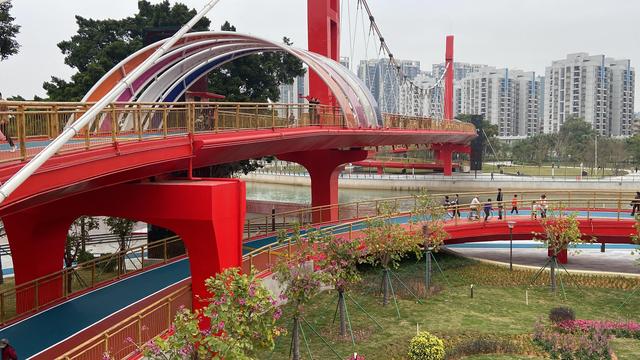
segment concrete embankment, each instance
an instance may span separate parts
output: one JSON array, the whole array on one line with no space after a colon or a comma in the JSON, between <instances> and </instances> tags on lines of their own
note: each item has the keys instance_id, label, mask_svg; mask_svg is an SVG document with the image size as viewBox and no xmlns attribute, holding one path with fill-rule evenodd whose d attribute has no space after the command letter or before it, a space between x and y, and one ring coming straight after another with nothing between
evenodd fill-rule
<instances>
[{"instance_id":1,"label":"concrete embankment","mask_svg":"<svg viewBox=\"0 0 640 360\"><path fill-rule=\"evenodd\" d=\"M492 181L489 174L483 174L475 178L473 174L469 175L459 175L448 178L441 176L384 175L344 174L338 179L340 188L382 190L419 191L425 189L432 191L492 191L500 187L505 191L532 190L548 191L583 190L599 192L614 191L634 192L640 190L640 176L638 180L629 177L619 178L607 178L595 180L583 180L556 178L556 179L547 178L496 176ZM248 182L302 186L310 186L310 177L303 175L286 175L270 173L258 173L250 174L240 177Z\"/></svg>"}]
</instances>

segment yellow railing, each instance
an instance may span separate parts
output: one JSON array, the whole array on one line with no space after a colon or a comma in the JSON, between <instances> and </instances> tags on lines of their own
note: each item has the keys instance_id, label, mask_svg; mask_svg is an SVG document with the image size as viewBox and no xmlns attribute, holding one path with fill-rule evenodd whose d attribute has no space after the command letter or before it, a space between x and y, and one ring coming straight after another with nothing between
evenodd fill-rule
<instances>
[{"instance_id":1,"label":"yellow railing","mask_svg":"<svg viewBox=\"0 0 640 360\"><path fill-rule=\"evenodd\" d=\"M132 273L141 271L150 266L166 263L171 260L180 256L172 253L184 254L182 240L176 236L131 248L68 267L54 273L0 291L0 326L16 318L36 312L42 308L77 294L99 286L108 282L119 279ZM42 297L46 293L55 295L47 298Z\"/></svg>"},{"instance_id":2,"label":"yellow railing","mask_svg":"<svg viewBox=\"0 0 640 360\"><path fill-rule=\"evenodd\" d=\"M113 103L92 119L88 125L59 151L62 152L79 151L124 142L159 139L192 133L216 132L314 126L347 127L342 111L338 107L318 105L298 104L231 103L196 102L174 102L172 103ZM11 102L0 102L0 121L7 122L3 128L8 136L14 139L19 151L3 151L0 155L0 162L23 160L33 157L64 129L85 113L92 103ZM444 121L427 118L396 116L384 114L384 128L460 131L475 134L475 128L470 124L457 121Z\"/></svg>"},{"instance_id":3,"label":"yellow railing","mask_svg":"<svg viewBox=\"0 0 640 360\"><path fill-rule=\"evenodd\" d=\"M365 200L353 202L306 208L266 215L256 216L246 221L244 237L245 239L272 234L278 230L289 227L294 223L302 225L312 224L314 218L317 223L324 223L330 220L326 218L330 211L337 213L337 218L333 221L344 221L376 216L381 203L391 203L400 211L410 211L415 208L418 194L381 199ZM618 191L602 192L575 190L568 191L560 190L543 191L537 190L503 192L503 203L505 208L510 207L513 194L517 194L519 203L529 207L532 202L539 199L542 194L546 194L548 200L561 198L565 200L564 206L568 208L584 207L589 208L606 208L614 209L619 215L628 209L635 193ZM497 191L484 192L459 192L435 193L429 195L443 202L446 195L452 201L458 193L461 207L465 203L469 203L472 197L478 195L481 202L486 202L489 197L495 202Z\"/></svg>"}]
</instances>

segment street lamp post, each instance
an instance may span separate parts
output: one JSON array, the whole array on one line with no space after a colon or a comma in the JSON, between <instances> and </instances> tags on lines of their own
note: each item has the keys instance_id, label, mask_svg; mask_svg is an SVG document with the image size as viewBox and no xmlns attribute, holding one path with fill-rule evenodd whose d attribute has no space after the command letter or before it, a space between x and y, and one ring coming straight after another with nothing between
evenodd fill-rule
<instances>
[{"instance_id":1,"label":"street lamp post","mask_svg":"<svg viewBox=\"0 0 640 360\"><path fill-rule=\"evenodd\" d=\"M512 255L513 251L512 252L513 246L513 229L516 223L515 221L507 221L508 229L509 227L510 241L510 252L509 257L510 271L514 270L513 269Z\"/></svg>"}]
</instances>

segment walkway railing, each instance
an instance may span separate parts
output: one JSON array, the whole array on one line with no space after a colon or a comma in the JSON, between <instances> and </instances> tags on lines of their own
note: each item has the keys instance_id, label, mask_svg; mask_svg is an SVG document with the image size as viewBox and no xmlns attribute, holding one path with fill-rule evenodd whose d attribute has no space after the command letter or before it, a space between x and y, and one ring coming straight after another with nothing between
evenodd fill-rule
<instances>
[{"instance_id":1,"label":"walkway railing","mask_svg":"<svg viewBox=\"0 0 640 360\"><path fill-rule=\"evenodd\" d=\"M97 116L71 141L62 148L61 152L81 151L126 142L151 140L196 133L215 133L229 131L269 129L316 126L321 127L347 127L342 111L337 107L294 103L288 104L189 102L175 102L171 103L115 103L105 109ZM34 156L64 129L85 113L92 103L12 102L0 102L0 120L7 120L6 133L16 140L18 151L11 152L8 146L0 147L0 162L22 160L26 160ZM403 129L455 131L475 133L474 125L457 121L445 121L426 118L398 116L386 114L384 118L384 128Z\"/></svg>"},{"instance_id":2,"label":"walkway railing","mask_svg":"<svg viewBox=\"0 0 640 360\"><path fill-rule=\"evenodd\" d=\"M381 199L367 200L316 207L311 207L268 215L256 216L246 221L244 238L248 239L273 234L278 230L289 227L295 223L302 225L312 224L315 215L320 224L330 221L330 219L322 218L327 216L328 210L334 210L337 214L337 218L333 221L346 221L354 219L361 219L377 215L382 203L390 203L400 212L408 212L415 208L419 194ZM619 218L632 209L629 204L633 201L635 193L614 191L604 192L574 190L570 191L558 190L551 191L530 190L526 191L503 192L503 202L504 208L510 210L513 193L518 195L518 203L522 206L530 208L533 201L537 201L543 193L547 195L547 202L562 200L562 208L584 208L593 210L607 208L611 209L617 213ZM478 196L481 203L485 203L489 197L493 200L494 208L498 209L495 200L497 191L483 192L435 193L429 195L439 201L444 201L445 196L449 196L450 201L454 199L456 194L459 194L460 208L464 208L474 196Z\"/></svg>"},{"instance_id":3,"label":"walkway railing","mask_svg":"<svg viewBox=\"0 0 640 360\"><path fill-rule=\"evenodd\" d=\"M165 264L184 255L185 251L180 238L174 236L163 240L131 248L74 265L56 272L10 288L5 289L0 291L0 326L16 318L28 315L36 312L42 308L77 294L103 285L107 283L160 264ZM53 293L60 295L52 298L44 298L40 295L46 291L50 293L53 287Z\"/></svg>"}]
</instances>

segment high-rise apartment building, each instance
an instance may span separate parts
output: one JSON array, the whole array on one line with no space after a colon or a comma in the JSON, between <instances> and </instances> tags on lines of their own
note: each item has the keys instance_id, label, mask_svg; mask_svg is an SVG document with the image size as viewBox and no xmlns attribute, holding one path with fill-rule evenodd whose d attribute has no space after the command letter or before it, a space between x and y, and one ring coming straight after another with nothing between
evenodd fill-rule
<instances>
[{"instance_id":1,"label":"high-rise apartment building","mask_svg":"<svg viewBox=\"0 0 640 360\"><path fill-rule=\"evenodd\" d=\"M543 91L541 87L543 80L532 72L525 72L517 70L501 69L490 67L484 67L478 71L470 74L461 80L460 113L484 115L486 120L498 126L499 136L503 137L520 136L530 136L540 132L539 120L539 107L542 101Z\"/></svg>"},{"instance_id":2,"label":"high-rise apartment building","mask_svg":"<svg viewBox=\"0 0 640 360\"><path fill-rule=\"evenodd\" d=\"M454 81L458 81L463 79L471 74L479 71L483 68L487 67L487 65L477 64L464 63L460 62L454 62ZM444 72L446 67L446 63L441 63L437 64L432 64L432 71L431 75L437 79L441 78Z\"/></svg>"},{"instance_id":3,"label":"high-rise apartment building","mask_svg":"<svg viewBox=\"0 0 640 360\"><path fill-rule=\"evenodd\" d=\"M379 105L380 111L391 113L401 113L401 107L406 109L409 105L405 103L401 104L401 87L403 87L403 80L400 74L401 73L409 80L413 80L420 72L420 62L408 60L396 60L400 68L401 72L387 59L374 59L372 60L362 60L359 65L357 75L365 84L369 88Z\"/></svg>"},{"instance_id":4,"label":"high-rise apartment building","mask_svg":"<svg viewBox=\"0 0 640 360\"><path fill-rule=\"evenodd\" d=\"M633 131L635 71L631 66L629 60L617 60L600 55L591 56L586 53L568 54L566 59L553 61L551 66L546 68L544 116L543 121L543 132L548 133L557 132L568 117L580 117L590 124L598 134L609 136L630 136Z\"/></svg>"}]
</instances>

